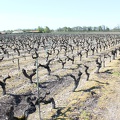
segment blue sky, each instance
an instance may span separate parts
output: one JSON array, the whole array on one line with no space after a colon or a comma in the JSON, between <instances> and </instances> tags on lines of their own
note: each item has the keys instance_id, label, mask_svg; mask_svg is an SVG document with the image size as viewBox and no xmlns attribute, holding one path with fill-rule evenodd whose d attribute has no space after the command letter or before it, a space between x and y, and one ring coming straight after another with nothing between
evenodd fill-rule
<instances>
[{"instance_id":1,"label":"blue sky","mask_svg":"<svg viewBox=\"0 0 120 120\"><path fill-rule=\"evenodd\" d=\"M115 27L119 25L120 25L120 0L0 0L0 30L10 30L19 29L36 28L39 26L43 27L47 26L51 29L58 29L56 28L67 26L67 27L84 26L94 26L105 25L111 28Z\"/></svg>"}]
</instances>

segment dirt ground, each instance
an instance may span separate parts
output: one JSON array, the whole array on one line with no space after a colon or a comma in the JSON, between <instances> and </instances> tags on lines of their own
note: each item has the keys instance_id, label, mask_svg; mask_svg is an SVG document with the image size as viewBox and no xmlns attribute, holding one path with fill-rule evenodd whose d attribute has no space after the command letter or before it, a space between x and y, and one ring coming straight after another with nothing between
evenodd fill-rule
<instances>
[{"instance_id":1,"label":"dirt ground","mask_svg":"<svg viewBox=\"0 0 120 120\"><path fill-rule=\"evenodd\" d=\"M120 119L119 110L120 109L119 104L120 99L119 95L120 91L119 86L120 68L119 70L120 62L120 57L116 58L118 59L111 61L113 62L108 62L109 60L107 62L106 67L104 67L101 69L99 74L95 74L94 71L91 70L91 75L89 81L86 81L84 75L83 77L80 83L80 84L76 90L76 92L72 92L73 84L70 85L65 87L61 87L60 92L59 94L54 95L54 100L55 98L57 108L55 109L51 109L51 105L47 105L47 106L41 104L41 118L44 120L118 120ZM37 112L29 116L28 120L35 119L33 120L37 120L39 119L38 112L37 110ZM63 82L63 86L65 85L65 82ZM92 65L93 65L93 63L89 63ZM70 82L70 77L69 80Z\"/></svg>"},{"instance_id":2,"label":"dirt ground","mask_svg":"<svg viewBox=\"0 0 120 120\"><path fill-rule=\"evenodd\" d=\"M68 89L63 89L62 92L61 92L54 97L56 101L57 107L55 110L51 109L50 111L51 106L49 105L46 106L42 105L41 106L41 116L43 120L119 120L120 118L119 112L120 110L120 95L119 97L120 90L119 86L120 80L119 82L120 70L119 68L120 64L120 60L119 58L115 60L108 64L107 65L105 68L102 68L100 74L96 74L90 78L90 80L85 83L84 86L82 86L80 85L77 89L75 93L71 92L71 87L73 87L72 85L68 87L66 88ZM37 112L31 115L30 115L28 120L35 119L33 120L38 120L38 114ZM50 117L53 116L52 118ZM59 97L59 101L58 99ZM47 111L48 109L48 113Z\"/></svg>"},{"instance_id":3,"label":"dirt ground","mask_svg":"<svg viewBox=\"0 0 120 120\"><path fill-rule=\"evenodd\" d=\"M111 63L107 64L105 68L102 68L99 74L95 74L95 75L91 77L89 81L85 83L85 84L83 87L79 86L76 91L77 92L71 93L69 93L69 96L66 101L66 94L65 97L65 101L64 99L62 103L61 101L62 106L59 110L58 114L55 113L54 115L54 119L63 120L119 120L120 118L120 113L119 115L120 107L120 86L119 88L120 82L120 57L116 58L118 59L112 61ZM67 101L66 103L64 102Z\"/></svg>"},{"instance_id":4,"label":"dirt ground","mask_svg":"<svg viewBox=\"0 0 120 120\"><path fill-rule=\"evenodd\" d=\"M52 71L51 76L46 75L46 70L40 68L39 71L39 75L40 81L42 86L44 86L44 89L40 89L41 95L46 91L50 91L50 95L47 97L53 97L55 100L56 105L56 109L52 109L52 108L51 104L43 105L45 104L40 104L40 113L42 120L98 120L119 120L120 118L119 112L120 106L119 108L120 95L119 97L120 91L119 86L120 68L119 70L120 64L120 57L117 57L116 60L112 60L112 62L109 62L109 57L106 61L106 66L101 68L99 74L94 73L96 69L95 59L97 58L99 54L97 54L93 56L91 55L86 59L84 55L83 58L82 62L79 61L79 57L76 57L75 62L75 64L71 64L71 61L67 62L67 64L65 64L65 69L61 69L61 64L59 63L54 63L54 67L50 67ZM18 75L17 67L17 63L13 64L11 60L10 60L6 62L2 62L0 69L4 75L0 77L1 81L3 76L5 76L8 71L8 69L11 71L10 74L13 78L7 81L7 94L4 96L2 96L2 91L0 88L0 120L7 120L5 114L6 110L11 106L9 105L14 105L15 111L14 109L15 115L16 116L22 116L28 105L28 103L26 103L26 98L29 96L37 96L37 88L35 83L31 84L29 83L27 78L25 78L21 72ZM73 79L70 77L65 77L67 73L71 73L76 76L78 74L78 70L82 70L83 74L81 78L80 83L78 87L75 92L71 92L74 86ZM31 71L34 67L33 65L34 61L30 57L25 61L24 58L20 58L21 65L21 69L24 68L28 70L28 72L32 72ZM84 73L84 69L83 65L79 66L80 64L85 64L89 66L90 77L89 81L86 81L86 76ZM36 112L30 115L29 114L28 120L39 120L39 115L38 106ZM57 80L57 78L53 75L59 75L62 79L61 81ZM34 76L34 82L36 82L36 78ZM107 52L108 51L103 51L103 53Z\"/></svg>"}]
</instances>

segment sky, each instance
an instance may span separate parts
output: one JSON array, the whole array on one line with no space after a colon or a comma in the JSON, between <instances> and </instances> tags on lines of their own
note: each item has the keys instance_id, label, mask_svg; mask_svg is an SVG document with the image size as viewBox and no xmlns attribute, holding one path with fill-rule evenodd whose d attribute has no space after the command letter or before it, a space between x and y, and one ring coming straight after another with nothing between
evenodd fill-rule
<instances>
[{"instance_id":1,"label":"sky","mask_svg":"<svg viewBox=\"0 0 120 120\"><path fill-rule=\"evenodd\" d=\"M120 0L0 0L0 31L7 30L26 29L31 29L38 28L38 26L43 27L47 26L51 29L56 29L60 27L66 27L64 26L70 27L74 27L79 26L83 27L84 26L97 26L104 25L110 28L113 28L120 25Z\"/></svg>"}]
</instances>

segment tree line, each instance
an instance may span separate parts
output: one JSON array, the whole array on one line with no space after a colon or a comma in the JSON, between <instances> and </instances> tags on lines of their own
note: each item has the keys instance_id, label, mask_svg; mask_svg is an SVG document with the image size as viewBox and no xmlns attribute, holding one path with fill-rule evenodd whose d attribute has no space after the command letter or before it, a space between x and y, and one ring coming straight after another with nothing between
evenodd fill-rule
<instances>
[{"instance_id":1,"label":"tree line","mask_svg":"<svg viewBox=\"0 0 120 120\"><path fill-rule=\"evenodd\" d=\"M119 32L120 31L120 27L119 26L115 27L112 29L111 29L108 27L104 25L100 25L102 26L96 26L98 27L94 26L95 27L90 26L86 26L80 27L82 26L70 27L65 27L67 26L63 27L59 27L59 28L55 30L51 29L50 28L46 26L47 27L43 28L39 26L38 25L38 29L37 29L40 33L44 33L57 32L103 32L101 31L106 32L111 31L115 32Z\"/></svg>"},{"instance_id":2,"label":"tree line","mask_svg":"<svg viewBox=\"0 0 120 120\"><path fill-rule=\"evenodd\" d=\"M17 31L21 30L26 33L26 32L29 33L35 33L33 32L42 33L46 33L61 32L109 32L107 31L116 32L120 32L120 26L117 26L111 29L108 27L104 25L100 25L102 26L82 26L70 27L64 26L66 27L60 27L56 29L51 29L47 26L43 27L39 26L37 28L31 29L21 29L17 30ZM11 33L15 30L4 30L3 32L7 33Z\"/></svg>"}]
</instances>

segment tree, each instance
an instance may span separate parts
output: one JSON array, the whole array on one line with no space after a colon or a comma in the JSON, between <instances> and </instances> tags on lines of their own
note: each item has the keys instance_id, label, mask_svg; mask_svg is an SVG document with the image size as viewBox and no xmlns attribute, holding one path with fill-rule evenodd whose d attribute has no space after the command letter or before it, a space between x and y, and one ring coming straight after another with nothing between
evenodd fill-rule
<instances>
[{"instance_id":1,"label":"tree","mask_svg":"<svg viewBox=\"0 0 120 120\"><path fill-rule=\"evenodd\" d=\"M49 29L50 28L46 26L44 29L45 34L46 33L50 33L52 31Z\"/></svg>"},{"instance_id":2,"label":"tree","mask_svg":"<svg viewBox=\"0 0 120 120\"><path fill-rule=\"evenodd\" d=\"M69 26L67 29L69 32L72 31L72 30Z\"/></svg>"},{"instance_id":3,"label":"tree","mask_svg":"<svg viewBox=\"0 0 120 120\"><path fill-rule=\"evenodd\" d=\"M62 30L63 29L59 27L56 31L57 31L61 32Z\"/></svg>"},{"instance_id":4,"label":"tree","mask_svg":"<svg viewBox=\"0 0 120 120\"><path fill-rule=\"evenodd\" d=\"M96 31L97 31L97 27L94 27L93 30Z\"/></svg>"},{"instance_id":5,"label":"tree","mask_svg":"<svg viewBox=\"0 0 120 120\"><path fill-rule=\"evenodd\" d=\"M110 30L107 26L106 29L106 31L109 31Z\"/></svg>"},{"instance_id":6,"label":"tree","mask_svg":"<svg viewBox=\"0 0 120 120\"><path fill-rule=\"evenodd\" d=\"M90 25L88 28L88 31L92 31L92 27Z\"/></svg>"},{"instance_id":7,"label":"tree","mask_svg":"<svg viewBox=\"0 0 120 120\"><path fill-rule=\"evenodd\" d=\"M68 31L68 28L67 27L63 27L63 31L66 32Z\"/></svg>"},{"instance_id":8,"label":"tree","mask_svg":"<svg viewBox=\"0 0 120 120\"><path fill-rule=\"evenodd\" d=\"M103 31L101 26L98 27L99 31Z\"/></svg>"},{"instance_id":9,"label":"tree","mask_svg":"<svg viewBox=\"0 0 120 120\"><path fill-rule=\"evenodd\" d=\"M85 26L83 26L83 31L87 31L87 27Z\"/></svg>"},{"instance_id":10,"label":"tree","mask_svg":"<svg viewBox=\"0 0 120 120\"><path fill-rule=\"evenodd\" d=\"M38 26L38 32L43 33L44 31L44 29L42 27Z\"/></svg>"}]
</instances>

